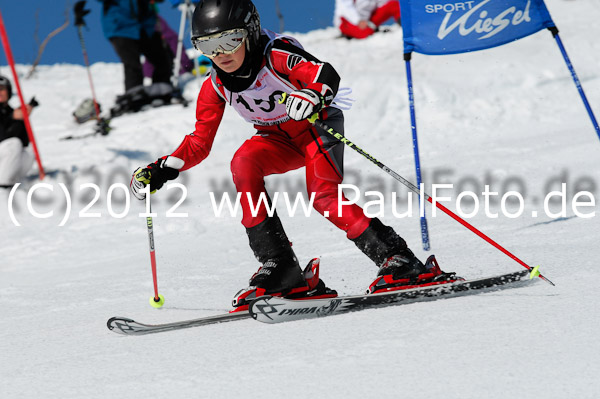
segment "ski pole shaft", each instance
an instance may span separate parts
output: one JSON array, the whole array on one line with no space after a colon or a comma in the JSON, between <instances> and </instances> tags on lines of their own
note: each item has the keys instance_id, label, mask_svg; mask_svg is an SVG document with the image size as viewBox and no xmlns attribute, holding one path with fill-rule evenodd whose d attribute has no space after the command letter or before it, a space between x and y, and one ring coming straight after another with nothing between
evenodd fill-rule
<instances>
[{"instance_id":1,"label":"ski pole shaft","mask_svg":"<svg viewBox=\"0 0 600 399\"><path fill-rule=\"evenodd\" d=\"M507 250L495 241L454 213L444 206L437 202L435 202L435 206L443 211L448 215L481 238L512 259L530 271L533 271L533 268L528 265L509 251ZM552 285L555 285L551 281L544 276L540 274L539 275L540 278L545 281ZM427 201L433 204L433 200L429 195L425 194Z\"/></svg>"},{"instance_id":2,"label":"ski pole shaft","mask_svg":"<svg viewBox=\"0 0 600 399\"><path fill-rule=\"evenodd\" d=\"M164 304L164 296L158 293L157 272L157 265L155 251L155 246L153 228L153 221L152 217L156 215L152 213L151 207L150 186L149 182L150 174L147 170L147 176L145 182L146 213L138 215L146 217L146 221L149 245L152 276L153 280L154 296L150 297L149 302L150 305L155 308L161 308Z\"/></svg>"},{"instance_id":3,"label":"ski pole shaft","mask_svg":"<svg viewBox=\"0 0 600 399\"><path fill-rule=\"evenodd\" d=\"M181 12L180 20L176 53L173 67L172 76L172 83L175 88L178 88L179 82L179 78L181 66L181 57L183 50L183 41L185 26L187 15L187 8L189 5L186 0L186 4L180 4L179 8Z\"/></svg>"},{"instance_id":4,"label":"ski pole shaft","mask_svg":"<svg viewBox=\"0 0 600 399\"><path fill-rule=\"evenodd\" d=\"M325 123L317 119L318 114L314 114L308 121L319 127L349 147L357 152L376 165L405 186L418 195L423 197L429 202L477 235L528 270L532 272L536 272L536 276L552 285L555 285L550 280L537 272L537 268L532 268L516 256L479 230L438 202L433 200L431 196L421 190L406 179L398 174L382 163L351 141L347 139L344 135L335 131Z\"/></svg>"},{"instance_id":5,"label":"ski pole shaft","mask_svg":"<svg viewBox=\"0 0 600 399\"><path fill-rule=\"evenodd\" d=\"M78 36L82 50L83 55L89 82L91 89L93 102L96 115L98 121L100 121L100 109L96 97L94 86L90 69L90 66L85 44L81 28L81 26L77 26Z\"/></svg>"},{"instance_id":6,"label":"ski pole shaft","mask_svg":"<svg viewBox=\"0 0 600 399\"><path fill-rule=\"evenodd\" d=\"M149 298L149 303L152 307L157 308L161 308L164 304L165 301L164 296L158 293L157 272L157 267L156 260L154 239L153 228L153 223L149 189L146 198L147 202L147 206L146 221L148 234L150 253L151 266L152 272L154 292L154 296Z\"/></svg>"},{"instance_id":7,"label":"ski pole shaft","mask_svg":"<svg viewBox=\"0 0 600 399\"><path fill-rule=\"evenodd\" d=\"M157 275L157 269L155 251L155 247L153 231L153 220L151 215L151 211L150 198L148 198L148 205L149 211L146 217L148 236L149 242L150 256L152 273L154 290L154 299L157 303L160 299L158 292Z\"/></svg>"}]
</instances>

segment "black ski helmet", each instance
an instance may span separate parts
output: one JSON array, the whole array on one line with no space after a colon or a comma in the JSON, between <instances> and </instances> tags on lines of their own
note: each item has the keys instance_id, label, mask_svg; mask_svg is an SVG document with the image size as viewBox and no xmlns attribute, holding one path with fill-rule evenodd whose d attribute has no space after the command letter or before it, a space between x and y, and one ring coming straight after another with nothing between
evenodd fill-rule
<instances>
[{"instance_id":1,"label":"black ski helmet","mask_svg":"<svg viewBox=\"0 0 600 399\"><path fill-rule=\"evenodd\" d=\"M10 81L7 77L0 75L0 86L8 87L7 88L8 94L8 98L10 99L12 95L12 86Z\"/></svg>"},{"instance_id":2,"label":"black ski helmet","mask_svg":"<svg viewBox=\"0 0 600 399\"><path fill-rule=\"evenodd\" d=\"M247 50L252 51L258 44L261 30L259 14L251 0L201 0L196 6L192 19L192 39L209 35L237 28L245 28L248 34Z\"/></svg>"}]
</instances>

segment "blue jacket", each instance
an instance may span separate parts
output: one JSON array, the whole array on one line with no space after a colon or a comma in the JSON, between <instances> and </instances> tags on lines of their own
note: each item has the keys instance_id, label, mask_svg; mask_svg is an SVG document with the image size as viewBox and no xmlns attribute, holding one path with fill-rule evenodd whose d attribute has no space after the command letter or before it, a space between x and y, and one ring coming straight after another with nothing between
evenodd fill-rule
<instances>
[{"instance_id":1,"label":"blue jacket","mask_svg":"<svg viewBox=\"0 0 600 399\"><path fill-rule=\"evenodd\" d=\"M121 37L139 40L143 29L149 37L154 33L157 21L157 16L155 10L150 5L150 0L97 0L103 3L102 18L102 24L104 35L108 38Z\"/></svg>"}]
</instances>

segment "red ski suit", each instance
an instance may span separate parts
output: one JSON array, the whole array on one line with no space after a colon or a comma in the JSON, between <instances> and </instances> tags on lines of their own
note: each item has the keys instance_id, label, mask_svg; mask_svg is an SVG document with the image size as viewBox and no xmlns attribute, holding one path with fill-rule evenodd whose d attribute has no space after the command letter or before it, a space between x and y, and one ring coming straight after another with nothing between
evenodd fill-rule
<instances>
[{"instance_id":1,"label":"red ski suit","mask_svg":"<svg viewBox=\"0 0 600 399\"><path fill-rule=\"evenodd\" d=\"M306 167L306 183L309 196L314 193L314 208L321 214L328 213L327 218L339 228L345 231L350 239L358 237L368 226L370 222L358 205L343 205L341 214L338 214L338 186L343 180L343 144L334 139L330 135L306 121L293 121L280 108L273 110L276 106L274 99L280 99L282 84L289 88L289 92L309 87L323 93L325 85L337 92L339 77L331 66L318 60L286 39L277 39L265 52L262 67L253 84L246 90L239 92L230 92L224 87L216 74L203 83L197 102L195 131L186 137L172 155L184 161L181 171L186 170L198 164L208 156L223 115L226 103L230 104L247 120L253 118L257 132L253 137L245 141L235 154L231 162L231 170L237 191L241 193L241 205L243 212L242 224L247 228L255 226L267 218L267 210L262 203L256 216L252 215L246 193L250 193L253 204L257 204L261 193L265 191L264 176L279 174L302 167ZM320 114L321 119L334 124L336 129L343 132L343 115L339 109L327 107ZM272 111L276 116L270 119L265 111Z\"/></svg>"},{"instance_id":2,"label":"red ski suit","mask_svg":"<svg viewBox=\"0 0 600 399\"><path fill-rule=\"evenodd\" d=\"M375 8L368 19L375 27L378 27L392 17L397 22L400 18L400 6L398 0L392 0L380 6L373 5ZM343 35L352 38L363 39L371 35L375 32L374 28L369 26L363 29L359 28L357 24L350 21L346 18L345 18L342 13L339 28Z\"/></svg>"}]
</instances>

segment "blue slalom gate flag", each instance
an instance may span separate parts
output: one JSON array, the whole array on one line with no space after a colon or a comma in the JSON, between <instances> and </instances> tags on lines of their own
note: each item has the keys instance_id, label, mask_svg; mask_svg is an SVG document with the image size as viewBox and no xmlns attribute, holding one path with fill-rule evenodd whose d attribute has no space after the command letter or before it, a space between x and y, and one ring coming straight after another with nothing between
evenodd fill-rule
<instances>
[{"instance_id":1,"label":"blue slalom gate flag","mask_svg":"<svg viewBox=\"0 0 600 399\"><path fill-rule=\"evenodd\" d=\"M431 55L452 54L480 50L498 46L527 36L546 28L555 27L543 0L469 0L465 1L449 0L435 0L431 1L415 0L400 0L404 41L404 53L416 52Z\"/></svg>"},{"instance_id":2,"label":"blue slalom gate flag","mask_svg":"<svg viewBox=\"0 0 600 399\"><path fill-rule=\"evenodd\" d=\"M404 57L406 69L413 144L417 182L421 184L421 167L418 144L417 125L411 66L412 52L433 55L455 54L486 49L502 45L525 37L547 28L555 39L598 136L600 139L600 128L572 64L561 41L558 31L543 0L399 0L401 9L404 49ZM423 250L430 250L428 228L423 209L421 223Z\"/></svg>"}]
</instances>

